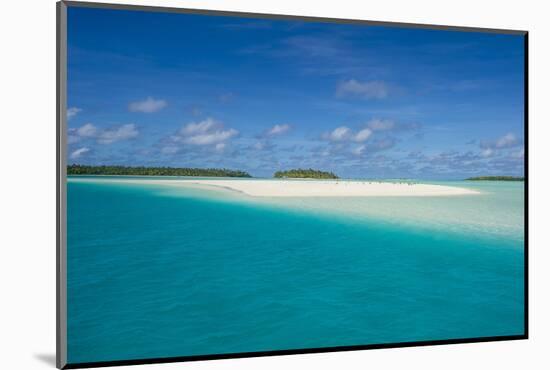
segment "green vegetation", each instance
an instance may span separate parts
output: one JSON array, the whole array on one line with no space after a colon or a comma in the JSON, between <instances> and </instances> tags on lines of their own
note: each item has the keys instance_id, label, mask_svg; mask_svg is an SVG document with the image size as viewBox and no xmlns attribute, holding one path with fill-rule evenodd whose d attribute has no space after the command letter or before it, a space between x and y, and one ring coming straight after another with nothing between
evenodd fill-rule
<instances>
[{"instance_id":1,"label":"green vegetation","mask_svg":"<svg viewBox=\"0 0 550 370\"><path fill-rule=\"evenodd\" d=\"M194 168L151 167L139 167L117 166L94 166L78 165L76 164L67 166L67 175L119 175L142 176L192 176L215 177L251 177L247 172L234 170L209 168L208 169Z\"/></svg>"},{"instance_id":2,"label":"green vegetation","mask_svg":"<svg viewBox=\"0 0 550 370\"><path fill-rule=\"evenodd\" d=\"M304 178L325 179L338 179L338 176L331 172L322 171L310 169L291 169L293 170L282 171L278 171L274 173L274 178Z\"/></svg>"},{"instance_id":3,"label":"green vegetation","mask_svg":"<svg viewBox=\"0 0 550 370\"><path fill-rule=\"evenodd\" d=\"M476 181L524 181L524 177L504 176L480 176L478 177L474 177L468 178L465 180Z\"/></svg>"}]
</instances>

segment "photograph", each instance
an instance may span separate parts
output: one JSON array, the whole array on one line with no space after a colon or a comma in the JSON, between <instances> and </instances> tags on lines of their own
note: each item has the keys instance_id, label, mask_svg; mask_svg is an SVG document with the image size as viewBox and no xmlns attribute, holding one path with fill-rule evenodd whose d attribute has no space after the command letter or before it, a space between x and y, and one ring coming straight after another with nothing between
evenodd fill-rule
<instances>
[{"instance_id":1,"label":"photograph","mask_svg":"<svg viewBox=\"0 0 550 370\"><path fill-rule=\"evenodd\" d=\"M60 142L62 157L62 219L66 232L61 240L64 295L64 352L68 366L168 359L194 359L376 348L527 338L526 244L527 169L526 32L237 13L75 5L66 6L66 60L58 61L66 71Z\"/></svg>"}]
</instances>

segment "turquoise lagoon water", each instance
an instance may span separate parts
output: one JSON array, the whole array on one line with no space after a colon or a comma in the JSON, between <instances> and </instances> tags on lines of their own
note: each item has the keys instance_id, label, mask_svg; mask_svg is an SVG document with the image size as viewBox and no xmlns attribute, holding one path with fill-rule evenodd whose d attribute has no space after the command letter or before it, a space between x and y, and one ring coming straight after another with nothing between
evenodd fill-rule
<instances>
[{"instance_id":1,"label":"turquoise lagoon water","mask_svg":"<svg viewBox=\"0 0 550 370\"><path fill-rule=\"evenodd\" d=\"M117 178L69 178L68 185L68 354L69 363L308 348L523 334L523 262L523 183L445 183L480 190L480 195L446 197L316 198L252 198L232 191L126 182Z\"/></svg>"}]
</instances>

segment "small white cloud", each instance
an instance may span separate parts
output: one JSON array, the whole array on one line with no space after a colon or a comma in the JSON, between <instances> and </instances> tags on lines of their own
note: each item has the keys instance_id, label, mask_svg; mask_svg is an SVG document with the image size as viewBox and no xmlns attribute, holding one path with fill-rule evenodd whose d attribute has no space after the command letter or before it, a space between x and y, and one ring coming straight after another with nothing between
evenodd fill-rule
<instances>
[{"instance_id":1,"label":"small white cloud","mask_svg":"<svg viewBox=\"0 0 550 370\"><path fill-rule=\"evenodd\" d=\"M219 143L215 145L215 150L219 152L222 152L226 147L226 143Z\"/></svg>"},{"instance_id":2,"label":"small white cloud","mask_svg":"<svg viewBox=\"0 0 550 370\"><path fill-rule=\"evenodd\" d=\"M270 136L274 136L283 134L290 130L291 126L288 124L277 124L268 130L267 135Z\"/></svg>"},{"instance_id":3,"label":"small white cloud","mask_svg":"<svg viewBox=\"0 0 550 370\"><path fill-rule=\"evenodd\" d=\"M353 149L352 150L352 154L357 155L362 155L366 148L366 145L363 144L358 146Z\"/></svg>"},{"instance_id":4,"label":"small white cloud","mask_svg":"<svg viewBox=\"0 0 550 370\"><path fill-rule=\"evenodd\" d=\"M496 140L495 147L498 148L504 148L513 146L517 144L518 140L514 134L510 133L509 133L505 135Z\"/></svg>"},{"instance_id":5,"label":"small white cloud","mask_svg":"<svg viewBox=\"0 0 550 370\"><path fill-rule=\"evenodd\" d=\"M140 101L130 103L128 107L129 111L134 112L151 113L156 112L166 107L168 103L164 100L158 99L151 98L153 97L148 97L146 100Z\"/></svg>"},{"instance_id":6,"label":"small white cloud","mask_svg":"<svg viewBox=\"0 0 550 370\"><path fill-rule=\"evenodd\" d=\"M372 129L366 128L362 129L357 132L355 132L346 126L342 126L337 128L330 132L323 134L323 138L332 142L347 142L351 141L360 143L365 141L371 137L372 133Z\"/></svg>"},{"instance_id":7,"label":"small white cloud","mask_svg":"<svg viewBox=\"0 0 550 370\"><path fill-rule=\"evenodd\" d=\"M367 123L368 126L371 130L376 131L385 131L393 129L395 127L395 123L393 121L387 120L375 119L373 119Z\"/></svg>"},{"instance_id":8,"label":"small white cloud","mask_svg":"<svg viewBox=\"0 0 550 370\"><path fill-rule=\"evenodd\" d=\"M94 137L97 135L98 131L96 127L92 124L91 123L87 123L81 127L76 130L76 134L81 137L87 138L90 137Z\"/></svg>"},{"instance_id":9,"label":"small white cloud","mask_svg":"<svg viewBox=\"0 0 550 370\"><path fill-rule=\"evenodd\" d=\"M356 133L353 138L353 141L359 142L363 142L367 140L372 134L372 132L369 128L365 128Z\"/></svg>"},{"instance_id":10,"label":"small white cloud","mask_svg":"<svg viewBox=\"0 0 550 370\"><path fill-rule=\"evenodd\" d=\"M351 79L346 81L342 82L337 86L336 95L338 97L357 97L365 99L383 99L389 96L390 90L388 84L382 81L375 81L361 82L354 79Z\"/></svg>"},{"instance_id":11,"label":"small white cloud","mask_svg":"<svg viewBox=\"0 0 550 370\"><path fill-rule=\"evenodd\" d=\"M326 133L322 137L328 140L336 142L348 140L351 136L352 132L349 128L345 126L341 126L333 130L332 132Z\"/></svg>"},{"instance_id":12,"label":"small white cloud","mask_svg":"<svg viewBox=\"0 0 550 370\"><path fill-rule=\"evenodd\" d=\"M239 134L238 131L232 128L225 129L222 123L210 118L208 118L200 122L192 122L182 127L176 134L171 137L172 141L188 144L201 146L206 145L212 145L222 143Z\"/></svg>"},{"instance_id":13,"label":"small white cloud","mask_svg":"<svg viewBox=\"0 0 550 370\"><path fill-rule=\"evenodd\" d=\"M78 159L91 150L85 146L74 151L70 154L70 159L76 160L77 159Z\"/></svg>"},{"instance_id":14,"label":"small white cloud","mask_svg":"<svg viewBox=\"0 0 550 370\"><path fill-rule=\"evenodd\" d=\"M69 144L75 143L83 139L95 139L100 144L110 144L118 141L125 140L137 137L139 133L135 125L136 124L126 124L119 127L108 129L101 129L90 123L88 123L76 129L69 129L68 140Z\"/></svg>"},{"instance_id":15,"label":"small white cloud","mask_svg":"<svg viewBox=\"0 0 550 370\"><path fill-rule=\"evenodd\" d=\"M103 144L110 144L118 141L125 140L137 137L139 133L136 128L135 124L125 124L115 129L105 130L100 133L97 138L98 143Z\"/></svg>"},{"instance_id":16,"label":"small white cloud","mask_svg":"<svg viewBox=\"0 0 550 370\"><path fill-rule=\"evenodd\" d=\"M482 149L481 155L483 158L487 158L492 156L494 154L494 150L490 148L488 148L483 150Z\"/></svg>"},{"instance_id":17,"label":"small white cloud","mask_svg":"<svg viewBox=\"0 0 550 370\"><path fill-rule=\"evenodd\" d=\"M75 107L69 107L67 111L67 119L69 120L74 117L79 113L83 110L82 109Z\"/></svg>"},{"instance_id":18,"label":"small white cloud","mask_svg":"<svg viewBox=\"0 0 550 370\"><path fill-rule=\"evenodd\" d=\"M206 119L197 123L193 122L186 125L178 132L182 136L191 136L205 133L215 128L222 126L221 123L211 118L206 118Z\"/></svg>"},{"instance_id":19,"label":"small white cloud","mask_svg":"<svg viewBox=\"0 0 550 370\"><path fill-rule=\"evenodd\" d=\"M484 150L490 149L494 151L500 151L509 148L517 147L521 145L522 141L516 137L513 133L508 133L501 137L500 137L494 141L480 141L480 148Z\"/></svg>"},{"instance_id":20,"label":"small white cloud","mask_svg":"<svg viewBox=\"0 0 550 370\"><path fill-rule=\"evenodd\" d=\"M220 130L212 132L197 135L189 137L184 140L185 143L196 145L207 145L219 143L229 139L234 136L238 134L238 131L234 129L229 129L227 130Z\"/></svg>"}]
</instances>

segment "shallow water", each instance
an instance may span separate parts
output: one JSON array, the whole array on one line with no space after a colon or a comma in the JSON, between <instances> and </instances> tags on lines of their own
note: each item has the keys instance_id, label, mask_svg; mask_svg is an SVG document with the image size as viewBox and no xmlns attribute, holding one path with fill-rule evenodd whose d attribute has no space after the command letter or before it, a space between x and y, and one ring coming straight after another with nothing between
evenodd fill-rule
<instances>
[{"instance_id":1,"label":"shallow water","mask_svg":"<svg viewBox=\"0 0 550 370\"><path fill-rule=\"evenodd\" d=\"M288 349L523 334L523 183L444 183L481 190L481 195L448 197L314 198L252 198L231 191L156 185L113 182L103 178L70 178L68 188L68 362L83 362Z\"/></svg>"}]
</instances>

